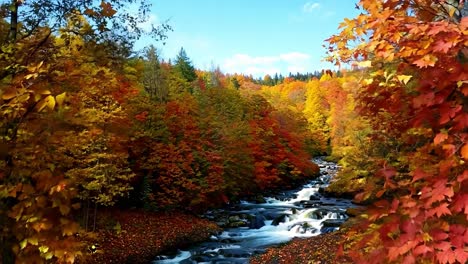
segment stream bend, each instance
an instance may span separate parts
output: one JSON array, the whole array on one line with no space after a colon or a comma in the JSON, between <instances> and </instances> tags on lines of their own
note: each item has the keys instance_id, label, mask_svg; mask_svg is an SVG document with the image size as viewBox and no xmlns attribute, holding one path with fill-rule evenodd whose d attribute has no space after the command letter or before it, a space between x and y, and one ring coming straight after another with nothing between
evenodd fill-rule
<instances>
[{"instance_id":1,"label":"stream bend","mask_svg":"<svg viewBox=\"0 0 468 264\"><path fill-rule=\"evenodd\" d=\"M185 264L202 263L234 264L247 263L251 256L264 252L268 247L286 242L296 237L310 237L337 230L348 217L345 212L352 204L350 200L322 196L320 189L325 188L339 169L336 163L325 161L319 157L313 160L320 168L320 176L316 179L296 190L286 191L272 197L266 197L263 201L251 202L244 201L227 209L210 210L204 216L225 228L223 232L216 236L212 236L210 241L202 243L185 250L179 250L176 256L158 256L152 263L156 264L171 263L181 263Z\"/></svg>"}]
</instances>

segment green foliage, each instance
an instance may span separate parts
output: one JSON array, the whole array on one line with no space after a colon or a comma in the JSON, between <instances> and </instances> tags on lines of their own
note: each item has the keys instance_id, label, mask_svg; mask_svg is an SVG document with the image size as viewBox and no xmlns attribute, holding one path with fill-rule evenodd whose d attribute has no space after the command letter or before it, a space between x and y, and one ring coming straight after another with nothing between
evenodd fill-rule
<instances>
[{"instance_id":1,"label":"green foliage","mask_svg":"<svg viewBox=\"0 0 468 264\"><path fill-rule=\"evenodd\" d=\"M181 48L177 56L175 63L174 68L179 75L186 81L190 83L191 82L195 81L197 79L197 75L196 74L195 69L192 64L184 49L182 48Z\"/></svg>"},{"instance_id":2,"label":"green foliage","mask_svg":"<svg viewBox=\"0 0 468 264\"><path fill-rule=\"evenodd\" d=\"M150 46L146 51L146 59L144 63L143 79L142 81L145 90L148 94L151 99L156 100L160 102L167 102L169 95L169 89L166 78L167 74L164 73L164 69L161 67L157 52L154 46Z\"/></svg>"}]
</instances>

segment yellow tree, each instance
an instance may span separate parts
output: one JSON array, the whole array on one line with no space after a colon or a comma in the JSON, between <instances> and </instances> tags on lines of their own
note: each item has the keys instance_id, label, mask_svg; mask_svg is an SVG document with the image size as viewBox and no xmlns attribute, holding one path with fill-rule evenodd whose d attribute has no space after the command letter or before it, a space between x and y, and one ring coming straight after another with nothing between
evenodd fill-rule
<instances>
[{"instance_id":1,"label":"yellow tree","mask_svg":"<svg viewBox=\"0 0 468 264\"><path fill-rule=\"evenodd\" d=\"M310 81L306 85L306 98L304 110L304 115L308 121L309 127L313 135L314 141L317 142L315 147L318 153L324 153L329 152L328 147L330 139L330 128L327 122L328 116L329 116L330 106L329 102L325 99L325 92L322 86L323 80L319 80L315 79ZM326 78L327 74L321 79Z\"/></svg>"},{"instance_id":2,"label":"yellow tree","mask_svg":"<svg viewBox=\"0 0 468 264\"><path fill-rule=\"evenodd\" d=\"M2 80L1 87L1 141L2 151L0 196L1 242L3 262L38 263L47 261L72 262L81 254L81 244L75 235L81 230L74 217L80 206L78 198L91 199L97 203L108 204L128 191L128 180L132 175L128 170L125 151L122 147L125 143L125 136L115 132L126 122L119 103L115 98L115 94L125 81L116 79L117 75L105 67L97 65L94 55L94 50L85 48L88 44L76 33L80 30L86 30L86 23L79 15L71 19L71 27L61 32L61 36L48 38L48 42L39 47L39 54L48 58L44 61L29 63L23 71Z\"/></svg>"}]
</instances>

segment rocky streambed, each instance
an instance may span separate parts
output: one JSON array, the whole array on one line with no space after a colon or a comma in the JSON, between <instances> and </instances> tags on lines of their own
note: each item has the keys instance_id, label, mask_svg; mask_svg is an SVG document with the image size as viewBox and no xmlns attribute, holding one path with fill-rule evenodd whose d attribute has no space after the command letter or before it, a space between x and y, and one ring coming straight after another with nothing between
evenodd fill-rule
<instances>
[{"instance_id":1,"label":"rocky streambed","mask_svg":"<svg viewBox=\"0 0 468 264\"><path fill-rule=\"evenodd\" d=\"M335 231L348 217L346 210L353 206L350 200L325 196L323 191L338 170L338 166L334 163L319 159L313 161L320 166L320 176L297 190L286 191L270 197L260 197L254 201L244 201L229 208L209 211L203 217L215 222L225 230L218 235L211 237L210 241L202 243L187 249L180 250L174 255L158 256L152 263L158 264L163 263L183 263L187 264L198 263L248 263L250 257L264 252L268 247L286 242L296 237L311 237L321 234Z\"/></svg>"}]
</instances>

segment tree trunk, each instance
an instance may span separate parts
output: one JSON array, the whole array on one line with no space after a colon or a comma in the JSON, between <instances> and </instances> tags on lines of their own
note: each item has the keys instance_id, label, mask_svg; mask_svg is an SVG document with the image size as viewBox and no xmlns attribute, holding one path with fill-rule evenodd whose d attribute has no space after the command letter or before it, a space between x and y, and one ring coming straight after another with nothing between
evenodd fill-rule
<instances>
[{"instance_id":1,"label":"tree trunk","mask_svg":"<svg viewBox=\"0 0 468 264\"><path fill-rule=\"evenodd\" d=\"M94 211L93 220L93 232L95 232L96 228L96 224L97 208L98 206L96 202L95 203Z\"/></svg>"},{"instance_id":2,"label":"tree trunk","mask_svg":"<svg viewBox=\"0 0 468 264\"><path fill-rule=\"evenodd\" d=\"M8 37L8 40L12 43L16 42L18 29L18 14L19 0L12 0L11 6L10 9L11 14L10 17L10 29Z\"/></svg>"}]
</instances>

